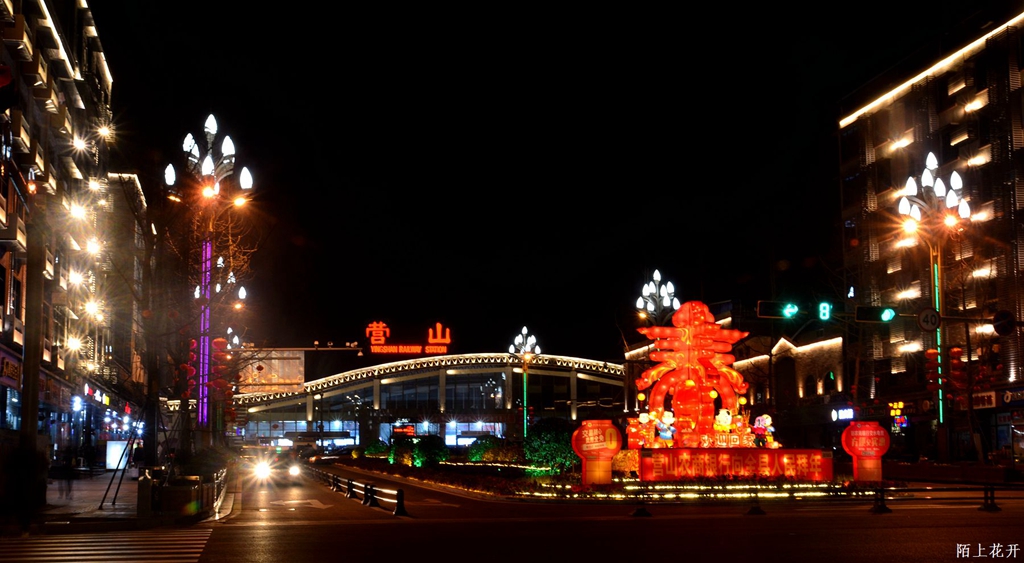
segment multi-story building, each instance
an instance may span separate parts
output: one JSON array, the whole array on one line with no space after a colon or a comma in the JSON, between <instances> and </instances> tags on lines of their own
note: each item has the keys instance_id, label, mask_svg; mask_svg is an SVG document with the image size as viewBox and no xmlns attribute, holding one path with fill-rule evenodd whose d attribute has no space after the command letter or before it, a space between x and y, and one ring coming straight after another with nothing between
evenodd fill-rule
<instances>
[{"instance_id":1,"label":"multi-story building","mask_svg":"<svg viewBox=\"0 0 1024 563\"><path fill-rule=\"evenodd\" d=\"M852 375L850 390L863 407L858 417L883 421L892 434L895 452L951 460L974 460L1021 453L1020 435L1024 398L1020 334L1013 322L992 324L1003 314L1022 319L1024 248L1024 102L1021 62L1024 57L1024 14L1008 14L986 26L966 24L943 35L942 54L931 48L921 50L932 57L907 60L862 89L863 97L846 101L839 126L844 255L849 313L857 306L891 306L899 315L888 322L858 323L846 346L846 373ZM939 352L937 369L924 357L930 348ZM901 228L910 217L920 228L915 233Z\"/></svg>"},{"instance_id":2,"label":"multi-story building","mask_svg":"<svg viewBox=\"0 0 1024 563\"><path fill-rule=\"evenodd\" d=\"M108 145L111 128L110 98L112 81L92 15L86 3L0 0L0 18L3 40L0 58L0 84L9 76L10 81L0 89L2 136L0 150L0 318L0 402L6 414L0 421L0 453L5 454L34 434L37 450L55 456L65 448L78 449L77 457L103 462L103 441L125 439L124 417L138 408L128 400L133 381L140 384L144 375L134 367L133 338L137 324L133 307L125 307L124 296L130 294L136 270L129 256L135 231L122 232L112 226L120 225L130 199L108 176Z\"/></svg>"}]
</instances>

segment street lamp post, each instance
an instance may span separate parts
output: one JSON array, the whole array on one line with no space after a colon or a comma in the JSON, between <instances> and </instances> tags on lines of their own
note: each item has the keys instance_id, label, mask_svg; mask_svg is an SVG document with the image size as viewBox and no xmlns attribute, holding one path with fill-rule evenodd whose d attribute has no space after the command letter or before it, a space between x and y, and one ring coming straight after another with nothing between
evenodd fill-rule
<instances>
[{"instance_id":1,"label":"street lamp post","mask_svg":"<svg viewBox=\"0 0 1024 563\"><path fill-rule=\"evenodd\" d=\"M318 450L322 451L326 449L324 446L323 439L324 426L323 401L324 397L322 393L314 394L314 399L319 401L319 420L317 424L318 440Z\"/></svg>"},{"instance_id":2,"label":"street lamp post","mask_svg":"<svg viewBox=\"0 0 1024 563\"><path fill-rule=\"evenodd\" d=\"M935 349L939 351L938 363L939 385L937 406L940 429L939 436L939 454L942 461L948 457L949 431L944 401L943 366L944 349L942 316L944 312L943 279L943 261L944 243L946 239L962 231L962 222L970 220L971 214L969 203L962 197L963 181L955 170L950 175L948 188L943 180L937 176L938 160L931 151L926 158L925 168L920 175L920 183L923 193L919 193L918 184L913 176L908 177L898 205L898 210L903 219L903 229L910 237L897 244L910 247L918 239L924 240L929 250L932 304L940 319L935 331Z\"/></svg>"},{"instance_id":3,"label":"street lamp post","mask_svg":"<svg viewBox=\"0 0 1024 563\"><path fill-rule=\"evenodd\" d=\"M248 199L247 192L253 188L253 178L248 168L243 167L233 183L233 191L221 184L235 173L235 145L229 136L224 136L219 147L215 148L214 142L217 137L218 126L215 118L211 113L204 124L205 143L198 142L190 133L186 135L182 147L187 163L186 169L201 190L197 199L199 204L195 217L200 235L199 252L199 283L196 288L195 297L199 306L197 360L198 387L197 408L197 427L213 431L210 396L212 327L211 310L213 298L214 244L217 222L229 210L244 205ZM165 171L165 181L168 186L173 186L177 180L173 165L168 165ZM244 299L244 287L240 291L240 297ZM235 277L233 271L228 278Z\"/></svg>"},{"instance_id":4,"label":"street lamp post","mask_svg":"<svg viewBox=\"0 0 1024 563\"><path fill-rule=\"evenodd\" d=\"M682 305L675 295L675 289L671 281L661 284L662 279L660 271L656 269L653 273L653 279L642 287L641 296L637 298L636 305L639 316L646 321L648 325L654 325L659 326L667 324L670 315Z\"/></svg>"},{"instance_id":5,"label":"street lamp post","mask_svg":"<svg viewBox=\"0 0 1024 563\"><path fill-rule=\"evenodd\" d=\"M522 403L523 413L523 440L527 437L528 419L528 369L530 362L534 356L540 354L540 349L534 335L529 335L527 327L523 326L520 334L516 335L513 343L509 348L509 352L520 357L522 362L523 382L523 399Z\"/></svg>"}]
</instances>

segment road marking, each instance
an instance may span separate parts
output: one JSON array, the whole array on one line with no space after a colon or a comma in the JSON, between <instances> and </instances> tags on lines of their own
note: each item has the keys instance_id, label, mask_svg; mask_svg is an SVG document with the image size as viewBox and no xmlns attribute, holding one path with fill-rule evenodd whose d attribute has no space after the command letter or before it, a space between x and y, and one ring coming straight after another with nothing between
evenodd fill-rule
<instances>
[{"instance_id":1,"label":"road marking","mask_svg":"<svg viewBox=\"0 0 1024 563\"><path fill-rule=\"evenodd\" d=\"M306 504L314 508L324 509L329 508L334 505L326 505L322 504L319 500L313 499L308 499L304 500L298 500L276 501L271 502L270 504L285 505L297 505Z\"/></svg>"},{"instance_id":2,"label":"road marking","mask_svg":"<svg viewBox=\"0 0 1024 563\"><path fill-rule=\"evenodd\" d=\"M0 562L22 562L31 561L39 563L76 561L76 563L122 561L130 561L140 563L173 561L177 563L197 563L213 530L192 527L191 529L112 532L100 533L33 536L25 538L4 538L3 548L0 552Z\"/></svg>"}]
</instances>

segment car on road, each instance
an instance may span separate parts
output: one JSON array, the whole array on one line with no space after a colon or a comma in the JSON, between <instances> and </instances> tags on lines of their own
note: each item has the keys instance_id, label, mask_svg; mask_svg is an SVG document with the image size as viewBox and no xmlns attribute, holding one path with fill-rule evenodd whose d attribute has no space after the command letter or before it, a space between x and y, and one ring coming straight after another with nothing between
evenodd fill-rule
<instances>
[{"instance_id":1,"label":"car on road","mask_svg":"<svg viewBox=\"0 0 1024 563\"><path fill-rule=\"evenodd\" d=\"M243 471L243 475L260 483L271 484L294 484L300 482L303 476L302 463L290 448L267 446L245 446L240 453L240 466Z\"/></svg>"},{"instance_id":2,"label":"car on road","mask_svg":"<svg viewBox=\"0 0 1024 563\"><path fill-rule=\"evenodd\" d=\"M351 459L353 448L348 446L342 446L323 452L318 452L308 457L308 462L312 464L325 464L330 465L341 459Z\"/></svg>"}]
</instances>

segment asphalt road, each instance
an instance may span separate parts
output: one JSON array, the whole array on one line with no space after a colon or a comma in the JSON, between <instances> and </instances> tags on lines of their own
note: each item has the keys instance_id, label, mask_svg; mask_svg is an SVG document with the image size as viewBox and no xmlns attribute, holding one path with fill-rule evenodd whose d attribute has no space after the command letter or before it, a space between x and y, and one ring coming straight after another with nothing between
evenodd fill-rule
<instances>
[{"instance_id":1,"label":"asphalt road","mask_svg":"<svg viewBox=\"0 0 1024 563\"><path fill-rule=\"evenodd\" d=\"M485 499L373 476L378 488L402 488L407 516L395 516L392 506L371 507L311 479L294 486L262 486L244 482L230 517L207 525L213 529L199 562L293 562L433 560L470 561L608 561L619 557L653 562L673 560L818 561L950 561L987 555L986 559L1024 559L1019 550L1024 544L1024 501L1018 497L1000 500L997 511L981 510L981 497L966 499L961 495L923 495L887 502L888 513L875 511L871 501L773 501L760 504L764 514L751 514L749 504L741 502L634 505L539 503Z\"/></svg>"}]
</instances>

